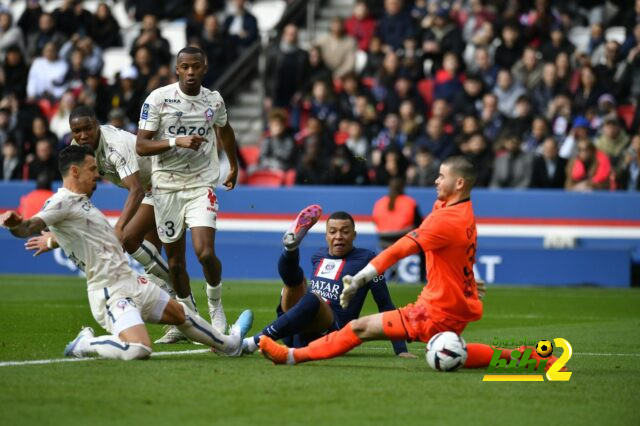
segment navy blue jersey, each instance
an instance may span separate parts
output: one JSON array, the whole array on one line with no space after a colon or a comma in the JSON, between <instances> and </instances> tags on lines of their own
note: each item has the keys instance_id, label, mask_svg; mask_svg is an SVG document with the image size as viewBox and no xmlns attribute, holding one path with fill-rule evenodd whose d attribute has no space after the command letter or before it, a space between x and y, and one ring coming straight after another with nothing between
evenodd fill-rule
<instances>
[{"instance_id":1,"label":"navy blue jersey","mask_svg":"<svg viewBox=\"0 0 640 426\"><path fill-rule=\"evenodd\" d=\"M348 307L344 309L340 306L339 299L343 289L342 278L346 275L354 275L363 268L375 257L375 253L367 249L355 248L343 258L330 255L327 248L323 248L314 253L311 258L313 273L308 279L308 290L316 294L326 300L332 309L337 327L342 328L350 321L359 317L367 294L371 292L380 312L395 310L384 276L380 276L368 283L355 294ZM393 342L394 351L398 353L407 351L406 343L402 342Z\"/></svg>"}]
</instances>

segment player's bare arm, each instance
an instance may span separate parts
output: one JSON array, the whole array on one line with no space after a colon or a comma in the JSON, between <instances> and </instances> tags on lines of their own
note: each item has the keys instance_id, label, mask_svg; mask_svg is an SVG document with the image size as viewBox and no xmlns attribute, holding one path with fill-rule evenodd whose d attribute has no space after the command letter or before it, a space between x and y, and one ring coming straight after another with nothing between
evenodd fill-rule
<instances>
[{"instance_id":1,"label":"player's bare arm","mask_svg":"<svg viewBox=\"0 0 640 426\"><path fill-rule=\"evenodd\" d=\"M145 192L140 180L140 172L136 172L122 179L122 184L128 191L128 195L121 214L114 227L114 230L118 240L122 242L123 238L124 228L134 216L139 208L145 194Z\"/></svg>"},{"instance_id":2,"label":"player's bare arm","mask_svg":"<svg viewBox=\"0 0 640 426\"><path fill-rule=\"evenodd\" d=\"M196 150L198 150L202 144L207 142L206 139L198 135L192 135L160 140L153 140L156 131L146 130L139 129L138 132L136 142L136 151L138 155L147 156L156 155L167 151L175 146Z\"/></svg>"},{"instance_id":3,"label":"player's bare arm","mask_svg":"<svg viewBox=\"0 0 640 426\"><path fill-rule=\"evenodd\" d=\"M0 216L0 225L6 227L15 237L24 238L38 234L46 228L45 222L41 219L37 217L24 221L21 215L13 211L8 211Z\"/></svg>"},{"instance_id":4,"label":"player's bare arm","mask_svg":"<svg viewBox=\"0 0 640 426\"><path fill-rule=\"evenodd\" d=\"M228 190L232 190L236 185L238 174L238 162L236 153L237 151L235 136L233 129L227 120L226 126L221 127L215 126L215 129L217 137L221 142L226 155L230 164L230 171L223 184Z\"/></svg>"}]
</instances>

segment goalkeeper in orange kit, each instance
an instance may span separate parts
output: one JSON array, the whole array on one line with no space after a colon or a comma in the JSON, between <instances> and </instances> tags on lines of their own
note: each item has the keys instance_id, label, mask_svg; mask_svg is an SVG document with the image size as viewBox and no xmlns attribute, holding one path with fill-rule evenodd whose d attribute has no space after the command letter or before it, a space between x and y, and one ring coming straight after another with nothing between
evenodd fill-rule
<instances>
[{"instance_id":1,"label":"goalkeeper in orange kit","mask_svg":"<svg viewBox=\"0 0 640 426\"><path fill-rule=\"evenodd\" d=\"M438 332L449 331L461 334L468 323L479 320L482 316L483 306L480 299L484 294L484 284L478 285L473 274L473 267L477 246L477 233L470 193L476 179L476 172L471 162L463 157L458 156L448 158L442 163L436 183L437 198L432 211L417 229L410 232L374 258L361 270L352 277L348 276L343 277L344 288L340 298L341 306L346 307L359 288L406 256L425 252L428 282L415 303L395 310L366 316L353 320L343 328L314 341L304 348L293 349L277 343L266 336L261 337L260 348L265 356L277 364L293 364L336 357L349 351L364 341L377 340L407 340L427 342ZM467 347L468 355L465 368L487 367L495 351L489 345L470 343ZM510 359L511 350L503 349L501 358ZM547 369L556 359L552 356L547 363ZM538 356L533 352L532 357Z\"/></svg>"}]
</instances>

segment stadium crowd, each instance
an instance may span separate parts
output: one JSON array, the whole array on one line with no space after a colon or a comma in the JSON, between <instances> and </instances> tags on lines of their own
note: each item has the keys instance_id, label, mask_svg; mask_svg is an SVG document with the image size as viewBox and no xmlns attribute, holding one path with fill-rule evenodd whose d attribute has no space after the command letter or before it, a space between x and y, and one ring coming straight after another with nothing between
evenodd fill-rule
<instances>
[{"instance_id":1,"label":"stadium crowd","mask_svg":"<svg viewBox=\"0 0 640 426\"><path fill-rule=\"evenodd\" d=\"M478 186L497 188L565 188L573 190L612 189L639 190L640 140L638 133L640 117L635 111L640 89L640 1L599 2L595 1L498 1L485 0L441 1L356 1L352 16L346 20L332 19L329 34L315 40L307 51L298 47L297 28L292 24L283 29L280 41L268 51L265 81L268 133L262 144L258 167L293 172L297 184L365 184L386 185L393 176L406 179L409 185L433 186L440 161L459 153L471 158L479 170Z\"/></svg>"},{"instance_id":2,"label":"stadium crowd","mask_svg":"<svg viewBox=\"0 0 640 426\"><path fill-rule=\"evenodd\" d=\"M640 111L637 107L640 88L640 1L624 0L604 3L597 1L504 0L406 1L396 0L356 1L351 18L331 20L330 33L314 40L307 50L300 47L297 26L289 24L266 51L264 112L266 128L257 163L249 171L264 169L289 173L297 184L362 184L387 185L391 177L401 177L414 186L433 186L441 160L459 153L471 158L479 170L478 186L501 188L543 188L640 190ZM80 0L67 0L49 14L37 0L28 0L23 14L13 17L10 9L0 9L0 179L59 179L55 154L70 142L68 119L74 105L85 104L94 108L100 121L135 132L141 104L151 90L175 81L169 44L159 31L158 20L186 19L186 40L206 50L210 65L204 84L211 85L246 47L259 38L256 18L244 8L244 1L125 0L127 10L140 24L140 32L131 45L132 66L122 70L110 85L101 75L104 49L123 45L122 32L108 5L99 5L95 13L87 11Z\"/></svg>"}]
</instances>

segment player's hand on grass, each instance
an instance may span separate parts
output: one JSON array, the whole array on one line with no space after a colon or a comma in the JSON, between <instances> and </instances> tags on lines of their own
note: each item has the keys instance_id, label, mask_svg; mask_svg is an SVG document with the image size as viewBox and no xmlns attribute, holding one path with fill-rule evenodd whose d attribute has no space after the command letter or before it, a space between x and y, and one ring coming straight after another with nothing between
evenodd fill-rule
<instances>
[{"instance_id":1,"label":"player's hand on grass","mask_svg":"<svg viewBox=\"0 0 640 426\"><path fill-rule=\"evenodd\" d=\"M415 359L418 357L408 352L402 352L396 355L398 356L398 357L406 359Z\"/></svg>"},{"instance_id":2,"label":"player's hand on grass","mask_svg":"<svg viewBox=\"0 0 640 426\"><path fill-rule=\"evenodd\" d=\"M476 283L478 296L479 299L483 299L485 297L486 293L486 285L483 279L476 279Z\"/></svg>"},{"instance_id":3,"label":"player's hand on grass","mask_svg":"<svg viewBox=\"0 0 640 426\"><path fill-rule=\"evenodd\" d=\"M33 255L34 257L53 249L49 247L48 242L49 238L53 238L52 232L42 231L40 236L33 237L27 240L24 247L28 250L35 250Z\"/></svg>"},{"instance_id":4,"label":"player's hand on grass","mask_svg":"<svg viewBox=\"0 0 640 426\"><path fill-rule=\"evenodd\" d=\"M17 213L13 211L9 211L0 215L0 226L8 228L12 228L21 224L23 220L22 216Z\"/></svg>"},{"instance_id":5,"label":"player's hand on grass","mask_svg":"<svg viewBox=\"0 0 640 426\"><path fill-rule=\"evenodd\" d=\"M223 186L228 190L233 190L236 185L238 177L238 169L236 168L232 168L229 172L224 182L223 181Z\"/></svg>"},{"instance_id":6,"label":"player's hand on grass","mask_svg":"<svg viewBox=\"0 0 640 426\"><path fill-rule=\"evenodd\" d=\"M194 150L198 150L202 144L207 142L207 140L201 136L197 135L192 135L186 136L176 138L176 145L180 147Z\"/></svg>"}]
</instances>

